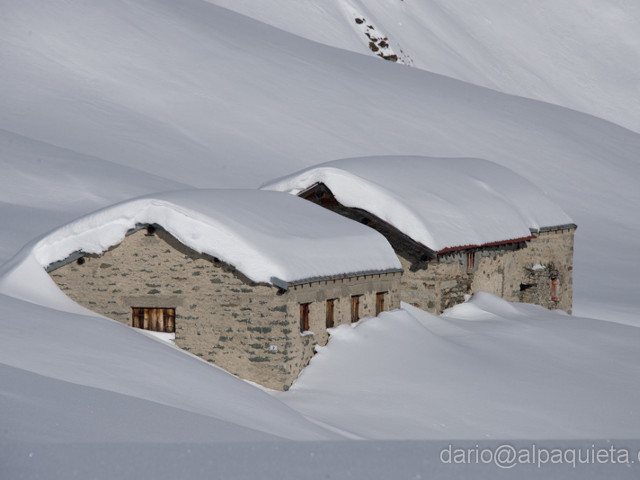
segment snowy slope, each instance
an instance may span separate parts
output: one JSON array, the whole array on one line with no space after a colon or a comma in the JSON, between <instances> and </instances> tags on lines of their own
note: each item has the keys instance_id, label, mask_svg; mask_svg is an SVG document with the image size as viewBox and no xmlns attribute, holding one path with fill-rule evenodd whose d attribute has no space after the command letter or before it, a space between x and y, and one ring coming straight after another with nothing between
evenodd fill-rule
<instances>
[{"instance_id":1,"label":"snowy slope","mask_svg":"<svg viewBox=\"0 0 640 480\"><path fill-rule=\"evenodd\" d=\"M451 247L474 246L513 239L526 238L541 228L572 224L571 218L534 185L505 168L482 159L383 156L345 159L324 163L266 183L262 189L287 192L296 195L318 183L326 185L341 204L368 211L397 228L412 239L437 252Z\"/></svg>"},{"instance_id":2,"label":"snowy slope","mask_svg":"<svg viewBox=\"0 0 640 480\"><path fill-rule=\"evenodd\" d=\"M0 401L3 407L3 427L0 433L0 443L33 442L127 442L268 440L270 436L293 439L325 439L338 437L315 425L264 392L184 351L147 337L126 326L105 318L58 311L1 295L0 300L0 319L2 334L0 338ZM9 412L16 414L5 420Z\"/></svg>"},{"instance_id":3,"label":"snowy slope","mask_svg":"<svg viewBox=\"0 0 640 480\"><path fill-rule=\"evenodd\" d=\"M397 439L454 438L540 439L583 438L637 438L640 427L639 393L636 387L640 377L640 328L554 313L533 305L510 304L487 293L479 293L470 302L456 306L439 318L403 303L403 309L359 322L357 326L341 325L332 331L331 340L312 360L289 391L276 394L282 401L323 424L338 426L356 437Z\"/></svg>"},{"instance_id":4,"label":"snowy slope","mask_svg":"<svg viewBox=\"0 0 640 480\"><path fill-rule=\"evenodd\" d=\"M160 343L116 322L99 318L65 314L2 296L0 304L0 404L4 413L0 439L0 466L9 477L64 479L74 475L95 478L261 478L424 478L437 473L439 478L499 478L503 470L493 465L450 466L439 461L439 453L449 445L486 448L504 444L544 448L635 447L639 422L637 382L640 376L638 328L549 312L538 307L510 304L489 295L478 295L470 302L454 308L444 317L436 317L411 307L335 329L327 348L321 349L289 392L270 395L182 351ZM635 478L635 467L608 465L604 472L597 465L580 465L580 469L548 464L543 471L546 478ZM508 471L517 478L543 478L523 465ZM337 441L351 439L403 439L395 442ZM281 438L331 441L285 442Z\"/></svg>"},{"instance_id":5,"label":"snowy slope","mask_svg":"<svg viewBox=\"0 0 640 480\"><path fill-rule=\"evenodd\" d=\"M125 199L157 191L183 189L187 186L159 176L38 141L0 129L0 193L0 216L4 228L0 228L0 259L5 260L10 257L24 245L26 238L38 236L85 213Z\"/></svg>"},{"instance_id":6,"label":"snowy slope","mask_svg":"<svg viewBox=\"0 0 640 480\"><path fill-rule=\"evenodd\" d=\"M207 0L314 41L365 54L376 55L369 46L370 38L385 38L389 50L397 55L402 63L500 91L554 103L603 118L640 132L640 122L635 112L640 106L640 3L620 0L586 0L520 2L459 0L455 2L443 0L261 0ZM365 19L362 25L354 19Z\"/></svg>"}]
</instances>

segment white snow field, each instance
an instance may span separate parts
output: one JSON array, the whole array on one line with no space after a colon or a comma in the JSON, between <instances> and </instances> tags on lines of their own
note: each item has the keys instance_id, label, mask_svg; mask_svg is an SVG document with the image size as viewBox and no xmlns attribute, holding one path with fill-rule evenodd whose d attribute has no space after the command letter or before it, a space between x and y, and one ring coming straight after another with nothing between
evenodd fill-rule
<instances>
[{"instance_id":1,"label":"white snow field","mask_svg":"<svg viewBox=\"0 0 640 480\"><path fill-rule=\"evenodd\" d=\"M203 0L19 0L0 0L0 264L5 272L0 303L0 478L429 478L637 478L640 423L638 393L640 356L637 273L640 262L640 161L638 55L638 5L625 1L485 2L481 9L471 2L367 1L239 1L229 5L248 17ZM12 278L6 276L34 243L66 224L100 208L139 197L192 188L258 188L262 183L323 162L356 157L409 155L445 158L478 158L504 166L541 188L577 225L573 317L480 295L438 318L408 307L337 330L288 393L272 394L162 342L70 304L61 292L48 290L40 264L33 261ZM636 462L518 464L509 469L481 462L453 465L442 461L441 451L456 442L472 450L509 445L572 449L628 448ZM392 50L415 68L375 58L352 16L355 12L388 38Z\"/></svg>"},{"instance_id":2,"label":"white snow field","mask_svg":"<svg viewBox=\"0 0 640 480\"><path fill-rule=\"evenodd\" d=\"M637 438L640 425L640 414L635 405L640 399L636 381L620 381L639 378L638 347L640 332L637 327L620 325L548 311L539 306L511 304L482 291L466 303L452 308L438 317L403 303L403 309L361 321L357 327L342 325L334 329L331 340L312 360L289 392L275 394L288 405L323 424L335 426L359 438L400 439L449 438L462 439L498 439Z\"/></svg>"},{"instance_id":3,"label":"white snow field","mask_svg":"<svg viewBox=\"0 0 640 480\"><path fill-rule=\"evenodd\" d=\"M640 3L622 0L539 0L535 2L508 2L501 0L484 0L481 4L473 0L322 0L206 0L320 43L370 55L395 53L401 63L500 91L545 101L588 113L640 132L640 118L635 113L640 107ZM386 38L387 48L372 52L366 31L374 38ZM359 24L354 19L363 19L365 23Z\"/></svg>"}]
</instances>

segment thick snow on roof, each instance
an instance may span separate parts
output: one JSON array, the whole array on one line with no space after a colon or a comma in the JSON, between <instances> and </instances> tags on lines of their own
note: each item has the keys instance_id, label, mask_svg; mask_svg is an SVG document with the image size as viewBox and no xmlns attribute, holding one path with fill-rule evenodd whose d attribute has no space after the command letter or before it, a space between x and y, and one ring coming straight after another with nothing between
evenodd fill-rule
<instances>
[{"instance_id":1,"label":"thick snow on roof","mask_svg":"<svg viewBox=\"0 0 640 480\"><path fill-rule=\"evenodd\" d=\"M270 282L272 276L288 282L315 277L367 271L376 271L400 268L400 263L385 238L368 228L293 196L280 193L255 190L186 190L152 195L120 203L85 216L47 235L35 244L32 251L38 263L44 267L67 257L74 252L99 253L121 242L129 230L140 224L158 224L184 244L197 251L217 257L233 266L255 282Z\"/></svg>"},{"instance_id":2,"label":"thick snow on roof","mask_svg":"<svg viewBox=\"0 0 640 480\"><path fill-rule=\"evenodd\" d=\"M344 159L321 164L265 184L262 188L297 194L317 183L324 183L342 205L366 210L397 228L414 240L436 251L454 247L477 245L528 237L531 229L571 224L571 218L532 183L507 168L486 160L471 158L436 158L416 156L382 156Z\"/></svg>"}]
</instances>

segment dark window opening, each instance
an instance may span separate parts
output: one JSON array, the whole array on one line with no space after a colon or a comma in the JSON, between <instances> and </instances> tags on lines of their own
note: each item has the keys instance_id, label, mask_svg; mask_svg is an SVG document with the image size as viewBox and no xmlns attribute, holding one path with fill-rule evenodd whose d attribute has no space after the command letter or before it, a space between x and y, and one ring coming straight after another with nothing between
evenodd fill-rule
<instances>
[{"instance_id":1,"label":"dark window opening","mask_svg":"<svg viewBox=\"0 0 640 480\"><path fill-rule=\"evenodd\" d=\"M326 328L332 328L334 327L334 323L335 299L330 299L326 301Z\"/></svg>"},{"instance_id":2,"label":"dark window opening","mask_svg":"<svg viewBox=\"0 0 640 480\"><path fill-rule=\"evenodd\" d=\"M175 333L175 308L158 308L132 307L132 327L159 332L171 333Z\"/></svg>"},{"instance_id":3,"label":"dark window opening","mask_svg":"<svg viewBox=\"0 0 640 480\"><path fill-rule=\"evenodd\" d=\"M351 321L352 323L357 322L360 318L360 295L356 295L351 297Z\"/></svg>"},{"instance_id":4,"label":"dark window opening","mask_svg":"<svg viewBox=\"0 0 640 480\"><path fill-rule=\"evenodd\" d=\"M308 303L303 303L305 304L300 304L300 332L304 332L309 330L309 316L310 304Z\"/></svg>"},{"instance_id":5,"label":"dark window opening","mask_svg":"<svg viewBox=\"0 0 640 480\"><path fill-rule=\"evenodd\" d=\"M524 284L520 284L520 291L525 291L531 288L536 286L536 284L526 284L522 283Z\"/></svg>"},{"instance_id":6,"label":"dark window opening","mask_svg":"<svg viewBox=\"0 0 640 480\"><path fill-rule=\"evenodd\" d=\"M150 225L146 227L146 236L152 236L155 234L156 230L156 228L152 225Z\"/></svg>"},{"instance_id":7,"label":"dark window opening","mask_svg":"<svg viewBox=\"0 0 640 480\"><path fill-rule=\"evenodd\" d=\"M79 265L83 265L85 262L85 261L84 257L81 257L77 259L76 263Z\"/></svg>"}]
</instances>

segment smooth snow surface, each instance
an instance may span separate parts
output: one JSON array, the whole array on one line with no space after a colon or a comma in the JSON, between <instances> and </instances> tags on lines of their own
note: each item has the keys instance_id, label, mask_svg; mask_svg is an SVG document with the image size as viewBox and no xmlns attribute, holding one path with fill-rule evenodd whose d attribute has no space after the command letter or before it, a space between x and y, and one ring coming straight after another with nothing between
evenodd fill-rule
<instances>
[{"instance_id":1,"label":"smooth snow surface","mask_svg":"<svg viewBox=\"0 0 640 480\"><path fill-rule=\"evenodd\" d=\"M339 438L339 436L313 424L263 391L188 353L146 336L131 328L106 318L61 312L0 295L0 404L3 411L0 444L30 442L71 444L81 442L159 442L265 440L276 437L301 440Z\"/></svg>"},{"instance_id":2,"label":"smooth snow surface","mask_svg":"<svg viewBox=\"0 0 640 480\"><path fill-rule=\"evenodd\" d=\"M324 183L332 192L338 201L345 206L367 210L395 227L416 241L436 251L452 247L481 245L493 242L529 237L532 229L571 224L572 220L541 191L530 182L506 168L491 162L479 159L384 156L338 160L321 164L265 184L262 188L287 192L295 195L317 183Z\"/></svg>"},{"instance_id":3,"label":"smooth snow surface","mask_svg":"<svg viewBox=\"0 0 640 480\"><path fill-rule=\"evenodd\" d=\"M640 329L550 311L538 306L508 303L488 293L478 293L468 302L454 307L438 317L403 303L403 309L360 321L357 325L341 325L332 330L329 344L319 351L288 392L275 394L282 401L311 418L324 424L338 427L356 437L371 439L486 438L507 439L637 438L640 427L640 393L637 388L640 377Z\"/></svg>"},{"instance_id":4,"label":"smooth snow surface","mask_svg":"<svg viewBox=\"0 0 640 480\"><path fill-rule=\"evenodd\" d=\"M0 288L6 293L14 291L12 287L31 284L24 276L39 277L31 257L41 268L64 259L74 252L99 254L122 241L129 230L144 224L158 224L187 246L201 253L206 253L232 265L253 281L270 283L273 277L289 282L311 278L369 271L381 271L401 268L400 262L384 237L373 230L298 198L283 193L254 190L190 190L156 194L111 206L81 218L48 234L23 250L0 275ZM18 297L29 298L26 291Z\"/></svg>"},{"instance_id":5,"label":"smooth snow surface","mask_svg":"<svg viewBox=\"0 0 640 480\"><path fill-rule=\"evenodd\" d=\"M369 46L370 39L365 36L363 26L371 26L375 36L384 36L401 63L504 92L545 101L588 113L640 132L640 119L636 113L640 107L640 2L619 0L538 0L534 2L506 2L502 0L485 0L480 4L473 0L297 0L206 0L315 41L368 55L376 55ZM358 25L355 18L365 19L365 23Z\"/></svg>"}]
</instances>

